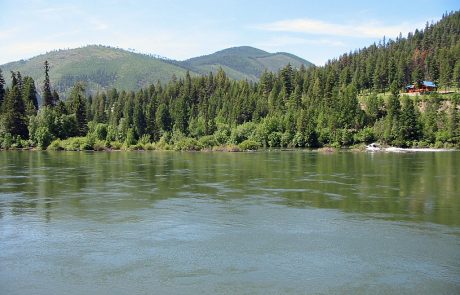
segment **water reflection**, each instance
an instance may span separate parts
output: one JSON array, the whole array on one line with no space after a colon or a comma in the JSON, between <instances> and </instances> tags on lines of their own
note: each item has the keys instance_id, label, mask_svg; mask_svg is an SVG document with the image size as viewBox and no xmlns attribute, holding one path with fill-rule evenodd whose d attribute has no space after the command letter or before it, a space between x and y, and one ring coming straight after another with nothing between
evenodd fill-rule
<instances>
[{"instance_id":1,"label":"water reflection","mask_svg":"<svg viewBox=\"0 0 460 295\"><path fill-rule=\"evenodd\" d=\"M118 220L117 212L130 212L129 218L136 218L137 211L155 206L158 201L171 198L210 198L219 201L264 198L276 203L299 208L306 207L330 208L377 218L400 220L423 221L456 226L460 225L459 171L455 168L460 167L460 152L391 154L375 154L344 152L333 154L323 154L315 152L297 151L291 152L225 153L130 152L97 153L59 152L0 152L0 186L1 190L0 209L0 219L6 215L36 214L46 221L73 216L107 222Z\"/></svg>"}]
</instances>

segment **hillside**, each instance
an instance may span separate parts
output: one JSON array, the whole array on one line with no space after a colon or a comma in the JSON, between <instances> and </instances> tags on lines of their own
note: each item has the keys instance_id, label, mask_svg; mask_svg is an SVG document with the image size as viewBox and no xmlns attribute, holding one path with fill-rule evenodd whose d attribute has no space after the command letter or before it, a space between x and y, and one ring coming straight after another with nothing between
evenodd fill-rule
<instances>
[{"instance_id":1,"label":"hillside","mask_svg":"<svg viewBox=\"0 0 460 295\"><path fill-rule=\"evenodd\" d=\"M299 68L302 64L307 67L314 65L308 61L291 54L282 52L275 53L271 53L255 48L247 46L242 46L225 49L212 54L189 59L180 63L191 70L202 74L206 74L221 67L225 70L229 77L235 79L240 79L257 80L265 70L276 72L287 64L291 64L294 68Z\"/></svg>"},{"instance_id":2,"label":"hillside","mask_svg":"<svg viewBox=\"0 0 460 295\"><path fill-rule=\"evenodd\" d=\"M138 90L152 83L169 81L174 74L177 78L184 77L188 69L192 76L216 71L222 67L229 77L235 79L246 79L254 81L258 79L264 70L277 71L289 63L295 67L300 67L300 64L310 67L311 63L296 56L286 53L270 53L251 47L239 47L226 49L213 54L194 58L184 61L176 61L161 59L146 55L111 47L95 45L80 48L54 51L31 58L31 59L8 63L0 66L8 83L10 78L8 73L12 71L19 72L24 76L31 76L37 83L41 83L44 78L43 64L47 59L51 67L50 72L51 85L62 95L67 96L71 87L78 81L86 82L88 92L93 93L110 89L114 87L121 90Z\"/></svg>"},{"instance_id":3,"label":"hillside","mask_svg":"<svg viewBox=\"0 0 460 295\"><path fill-rule=\"evenodd\" d=\"M20 71L23 76L27 75L32 77L37 83L41 83L44 78L44 74L43 65L45 60L48 60L50 67L50 77L53 87L61 94L68 93L69 89L78 81L85 81L89 90L93 92L114 88L129 90L136 90L146 86L157 81L165 82L175 75L179 77L185 76L186 69L161 59L120 49L102 46L91 45L81 48L65 50L58 50L34 57L28 60L13 62L0 66L5 74L10 71ZM9 74L4 75L9 79Z\"/></svg>"}]
</instances>

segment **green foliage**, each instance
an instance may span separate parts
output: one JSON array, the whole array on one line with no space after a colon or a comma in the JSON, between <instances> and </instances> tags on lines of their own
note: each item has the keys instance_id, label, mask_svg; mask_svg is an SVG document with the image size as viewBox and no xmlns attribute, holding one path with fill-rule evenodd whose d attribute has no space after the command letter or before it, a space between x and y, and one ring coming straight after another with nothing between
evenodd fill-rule
<instances>
[{"instance_id":1,"label":"green foliage","mask_svg":"<svg viewBox=\"0 0 460 295\"><path fill-rule=\"evenodd\" d=\"M51 135L52 138L57 138L64 139L73 136L77 135L77 124L76 120L75 115L65 115L61 114L54 108L46 107L42 107L36 115L30 117L28 128L29 130L29 136L33 143L38 144L37 131L38 129L43 128L47 129Z\"/></svg>"},{"instance_id":2,"label":"green foliage","mask_svg":"<svg viewBox=\"0 0 460 295\"><path fill-rule=\"evenodd\" d=\"M218 124L217 130L215 131L214 136L218 144L222 145L228 142L230 138L231 134L231 128L226 124Z\"/></svg>"},{"instance_id":3,"label":"green foliage","mask_svg":"<svg viewBox=\"0 0 460 295\"><path fill-rule=\"evenodd\" d=\"M13 145L15 142L14 136L10 133L1 133L0 136L0 147L3 149L10 149Z\"/></svg>"},{"instance_id":4,"label":"green foliage","mask_svg":"<svg viewBox=\"0 0 460 295\"><path fill-rule=\"evenodd\" d=\"M420 127L418 119L418 115L415 108L413 100L412 102L407 96L403 96L403 103L402 110L400 116L400 122L399 127L400 129L398 133L402 141L415 141L419 139L420 133Z\"/></svg>"},{"instance_id":5,"label":"green foliage","mask_svg":"<svg viewBox=\"0 0 460 295\"><path fill-rule=\"evenodd\" d=\"M111 141L108 147L114 150L120 150L122 148L123 144L121 142L117 141Z\"/></svg>"},{"instance_id":6,"label":"green foliage","mask_svg":"<svg viewBox=\"0 0 460 295\"><path fill-rule=\"evenodd\" d=\"M77 135L81 136L86 134L88 130L86 112L85 94L85 90L83 84L77 83L73 88L69 100L69 110L75 114L77 126Z\"/></svg>"},{"instance_id":7,"label":"green foliage","mask_svg":"<svg viewBox=\"0 0 460 295\"><path fill-rule=\"evenodd\" d=\"M173 149L177 151L200 151L202 148L202 146L199 141L193 138L183 138L174 143L174 147Z\"/></svg>"},{"instance_id":8,"label":"green foliage","mask_svg":"<svg viewBox=\"0 0 460 295\"><path fill-rule=\"evenodd\" d=\"M128 147L132 145L136 144L135 134L133 129L131 127L129 130L128 128L127 137L126 135L125 145Z\"/></svg>"},{"instance_id":9,"label":"green foliage","mask_svg":"<svg viewBox=\"0 0 460 295\"><path fill-rule=\"evenodd\" d=\"M248 122L237 126L236 128L232 129L230 137L230 142L234 144L238 144L248 139L252 139L255 137L257 125L253 122Z\"/></svg>"},{"instance_id":10,"label":"green foliage","mask_svg":"<svg viewBox=\"0 0 460 295\"><path fill-rule=\"evenodd\" d=\"M53 135L52 134L47 127L40 127L35 131L34 138L36 139L37 143L37 147L41 149L46 149L53 139Z\"/></svg>"},{"instance_id":11,"label":"green foliage","mask_svg":"<svg viewBox=\"0 0 460 295\"><path fill-rule=\"evenodd\" d=\"M168 134L164 134L155 145L155 149L160 150L171 150L172 148L168 141Z\"/></svg>"},{"instance_id":12,"label":"green foliage","mask_svg":"<svg viewBox=\"0 0 460 295\"><path fill-rule=\"evenodd\" d=\"M256 141L247 139L248 140L245 140L238 145L241 150L257 150L260 146L261 145L257 142Z\"/></svg>"},{"instance_id":13,"label":"green foliage","mask_svg":"<svg viewBox=\"0 0 460 295\"><path fill-rule=\"evenodd\" d=\"M199 139L199 144L204 148L211 148L218 145L219 143L216 139L214 135L206 135L208 136L204 136Z\"/></svg>"},{"instance_id":14,"label":"green foliage","mask_svg":"<svg viewBox=\"0 0 460 295\"><path fill-rule=\"evenodd\" d=\"M74 151L78 151L82 150L87 147L88 147L86 139L86 137L74 137L63 140L57 139L52 142L51 143L48 147L49 150L57 150Z\"/></svg>"},{"instance_id":15,"label":"green foliage","mask_svg":"<svg viewBox=\"0 0 460 295\"><path fill-rule=\"evenodd\" d=\"M49 64L47 60L45 60L44 65L44 70L45 75L42 89L43 95L42 102L43 100L43 106L54 106L56 102L55 102L51 92L51 88L49 74Z\"/></svg>"},{"instance_id":16,"label":"green foliage","mask_svg":"<svg viewBox=\"0 0 460 295\"><path fill-rule=\"evenodd\" d=\"M101 140L106 140L106 139L108 135L108 125L103 123L98 123L94 128L94 133L96 137L96 139Z\"/></svg>"},{"instance_id":17,"label":"green foliage","mask_svg":"<svg viewBox=\"0 0 460 295\"><path fill-rule=\"evenodd\" d=\"M14 136L19 136L23 138L27 138L28 134L27 126L26 121L27 121L24 104L19 87L16 84L11 90L7 92L5 100L2 105L2 119L1 126L4 131L3 132L12 134Z\"/></svg>"},{"instance_id":18,"label":"green foliage","mask_svg":"<svg viewBox=\"0 0 460 295\"><path fill-rule=\"evenodd\" d=\"M374 133L374 129L370 127L365 127L357 132L354 136L354 141L357 143L366 143L366 144L374 142L376 139L376 137Z\"/></svg>"},{"instance_id":19,"label":"green foliage","mask_svg":"<svg viewBox=\"0 0 460 295\"><path fill-rule=\"evenodd\" d=\"M5 81L2 72L1 67L0 70L0 114L2 111L2 105L4 100L5 92Z\"/></svg>"},{"instance_id":20,"label":"green foliage","mask_svg":"<svg viewBox=\"0 0 460 295\"><path fill-rule=\"evenodd\" d=\"M138 141L138 144L145 145L149 144L150 142L150 136L147 134L145 134L141 136Z\"/></svg>"},{"instance_id":21,"label":"green foliage","mask_svg":"<svg viewBox=\"0 0 460 295\"><path fill-rule=\"evenodd\" d=\"M106 150L107 147L106 146L105 141L100 140L96 140L93 145L92 147L94 151L102 151Z\"/></svg>"},{"instance_id":22,"label":"green foliage","mask_svg":"<svg viewBox=\"0 0 460 295\"><path fill-rule=\"evenodd\" d=\"M47 148L47 150L56 151L62 150L64 149L60 139L56 139L50 143Z\"/></svg>"}]
</instances>

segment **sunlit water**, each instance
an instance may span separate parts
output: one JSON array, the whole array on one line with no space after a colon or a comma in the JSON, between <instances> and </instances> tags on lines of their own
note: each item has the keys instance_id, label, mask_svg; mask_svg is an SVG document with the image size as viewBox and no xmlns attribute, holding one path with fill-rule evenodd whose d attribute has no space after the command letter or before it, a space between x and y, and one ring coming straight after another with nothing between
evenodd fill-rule
<instances>
[{"instance_id":1,"label":"sunlit water","mask_svg":"<svg viewBox=\"0 0 460 295\"><path fill-rule=\"evenodd\" d=\"M219 153L137 152L90 153L66 152L0 152L0 294L333 294L460 294L460 152L387 154L342 152L331 154L302 151L289 152Z\"/></svg>"}]
</instances>

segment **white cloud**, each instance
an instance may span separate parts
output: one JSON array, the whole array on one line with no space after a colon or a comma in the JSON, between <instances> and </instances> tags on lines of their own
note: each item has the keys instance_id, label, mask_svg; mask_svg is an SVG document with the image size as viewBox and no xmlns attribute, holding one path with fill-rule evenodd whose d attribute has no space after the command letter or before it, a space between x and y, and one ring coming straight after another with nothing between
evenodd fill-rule
<instances>
[{"instance_id":1,"label":"white cloud","mask_svg":"<svg viewBox=\"0 0 460 295\"><path fill-rule=\"evenodd\" d=\"M400 32L404 34L414 29L414 27L421 27L423 24L417 26L412 23L403 22L403 23L396 25L386 25L378 21L373 20L364 23L344 24L340 24L313 19L305 18L300 19L283 20L265 24L257 25L256 28L267 31L282 32L304 33L309 34L328 35L350 37L361 37L380 38L384 36L394 37L398 36Z\"/></svg>"},{"instance_id":2,"label":"white cloud","mask_svg":"<svg viewBox=\"0 0 460 295\"><path fill-rule=\"evenodd\" d=\"M347 45L340 40L336 40L321 38L320 39L304 38L285 36L277 36L279 37L274 37L266 41L259 42L255 46L274 48L293 45L321 45L333 47L343 47Z\"/></svg>"}]
</instances>

